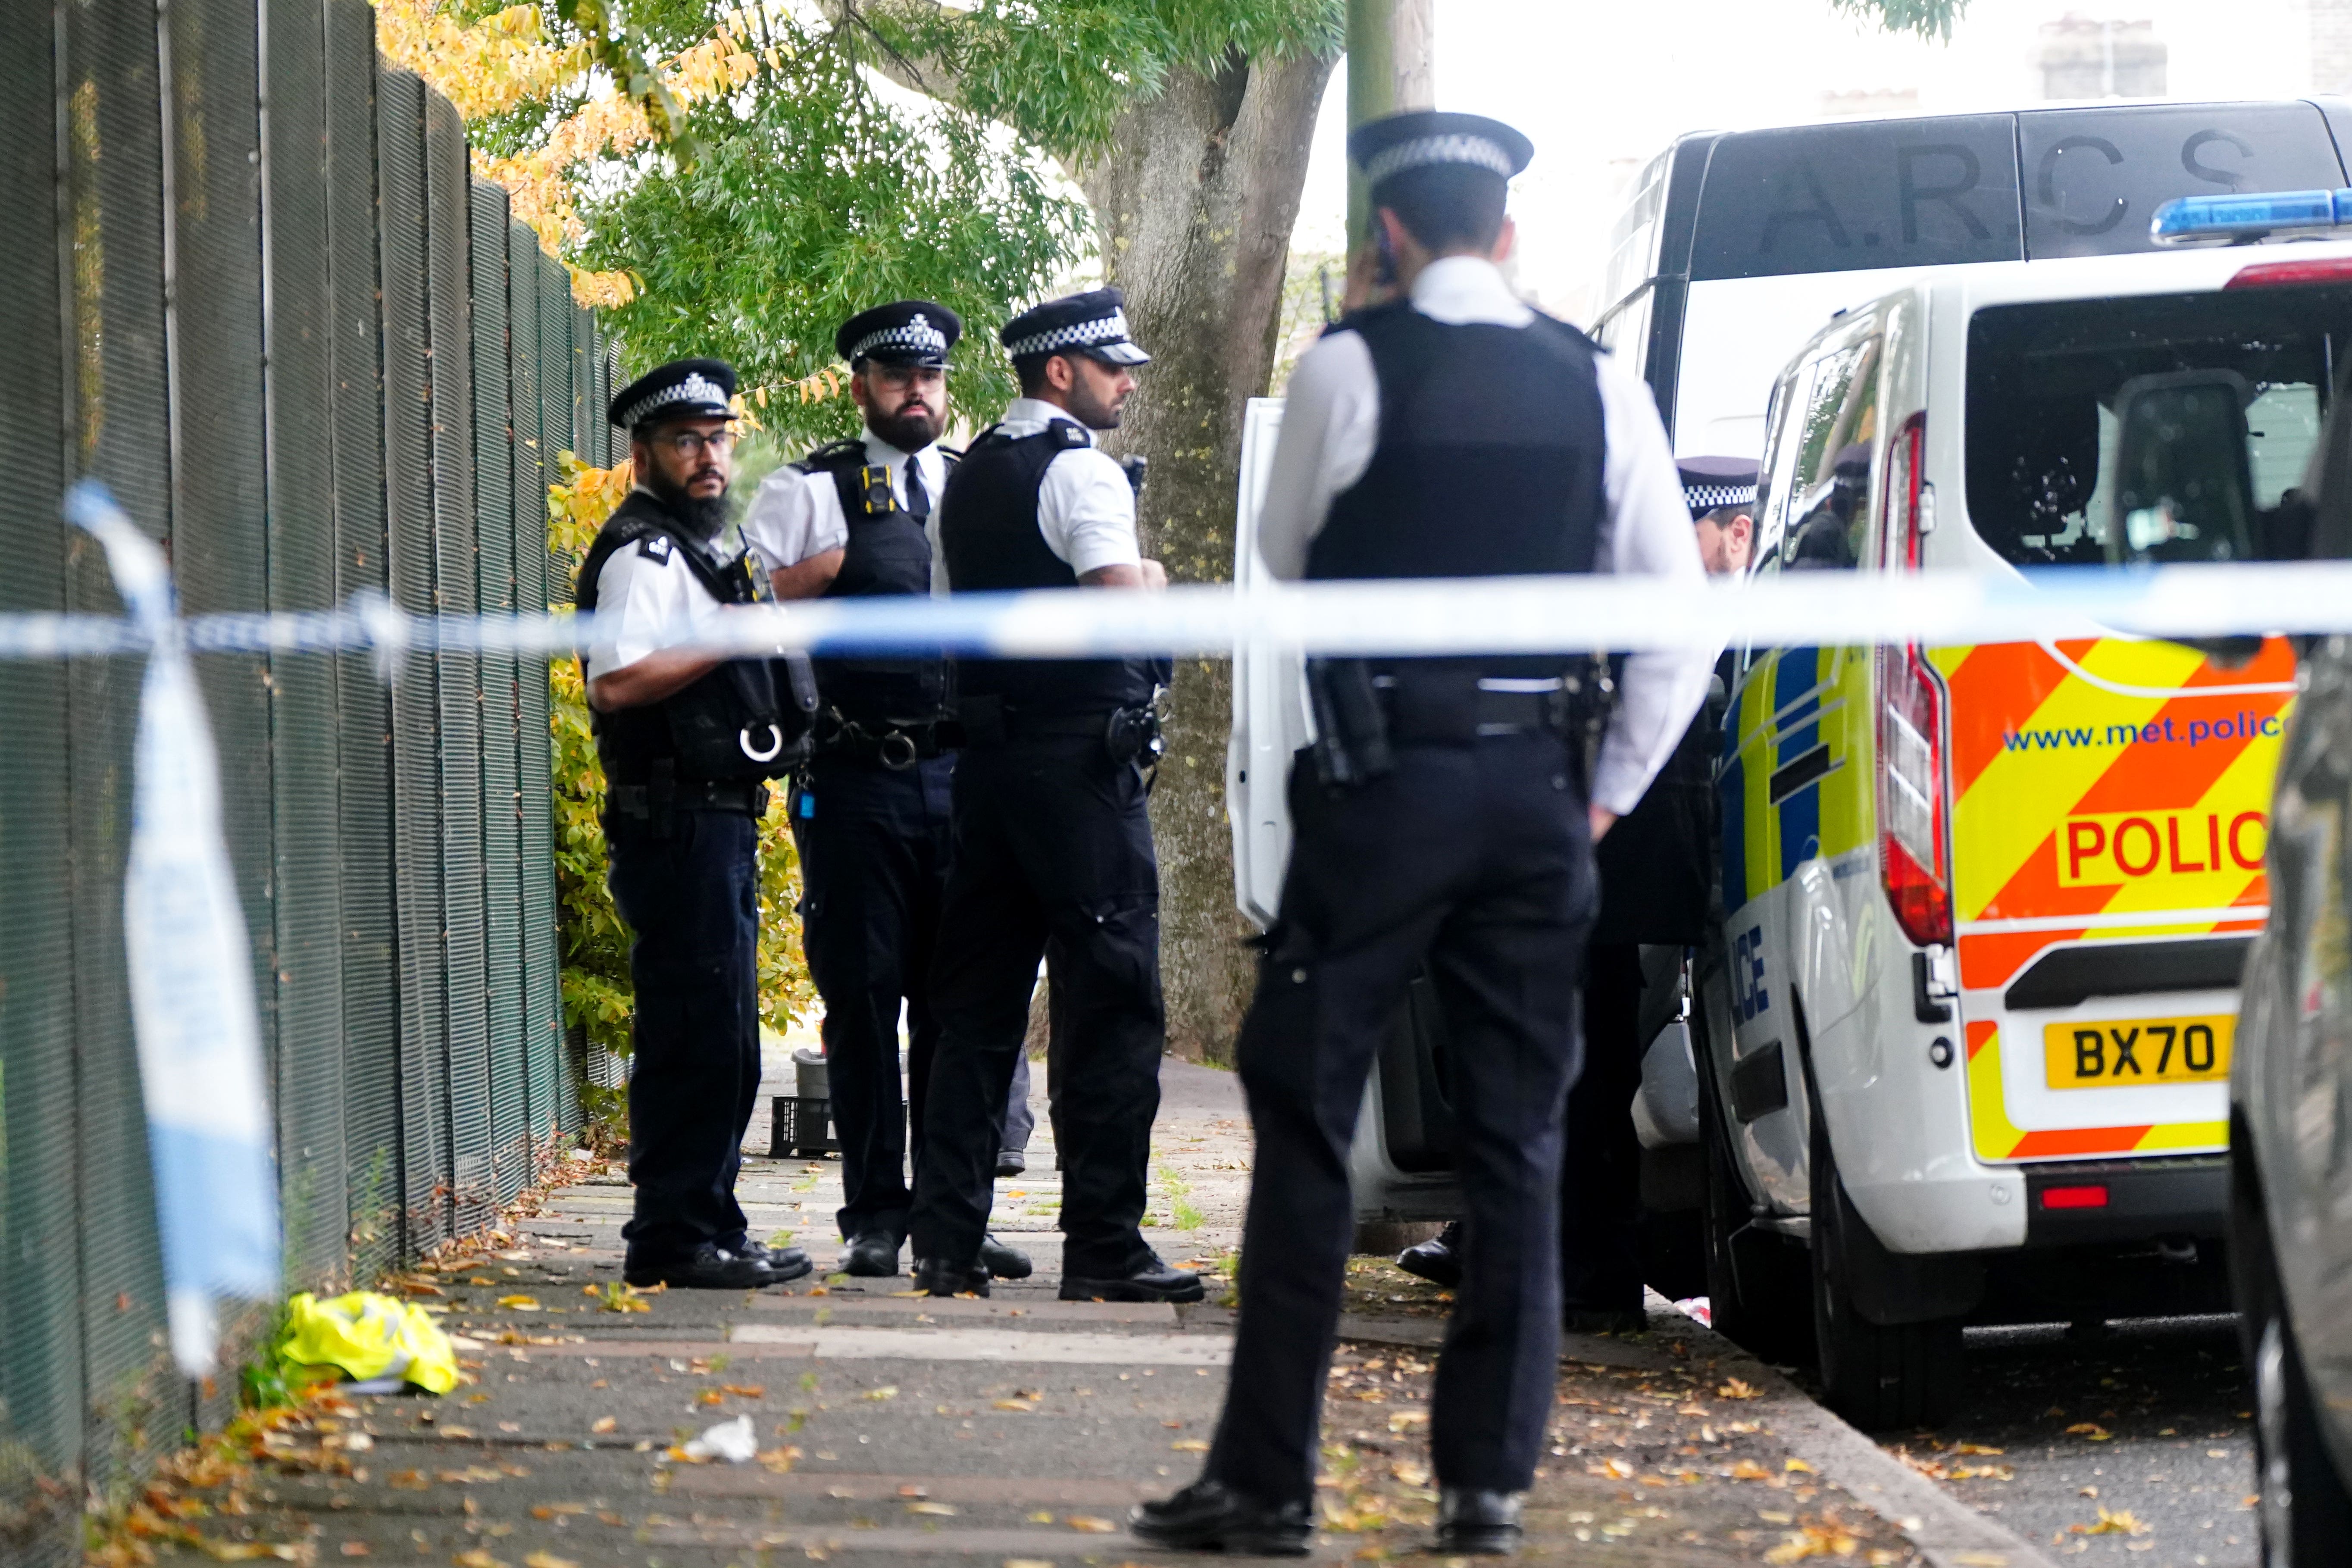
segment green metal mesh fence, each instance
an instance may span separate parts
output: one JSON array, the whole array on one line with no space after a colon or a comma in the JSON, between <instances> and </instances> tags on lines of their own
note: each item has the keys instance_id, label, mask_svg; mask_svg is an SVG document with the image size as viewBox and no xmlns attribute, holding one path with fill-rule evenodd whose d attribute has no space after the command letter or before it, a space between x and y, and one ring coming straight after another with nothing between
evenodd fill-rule
<instances>
[{"instance_id":1,"label":"green metal mesh fence","mask_svg":"<svg viewBox=\"0 0 2352 1568\"><path fill-rule=\"evenodd\" d=\"M457 116L415 78L380 64L369 0L173 0L172 5L0 5L0 418L26 437L0 505L0 610L120 610L98 551L63 528L58 502L76 477L104 479L139 527L168 545L187 610L315 609L372 589L418 613L541 608L551 597L543 503L563 450L606 461L610 353L499 191L472 183ZM226 768L224 822L251 937L278 1140L289 1289L344 1286L485 1220L530 1180L534 1148L579 1123L578 1094L563 1058L556 964L546 668L537 661L422 648L388 688L364 657L203 655L199 675ZM163 1360L160 1259L123 958L121 906L139 660L12 665L0 689L0 1562L45 1568L78 1562L83 1501L124 1494L187 1423L218 1420L234 1388L190 1389Z\"/></svg>"}]
</instances>

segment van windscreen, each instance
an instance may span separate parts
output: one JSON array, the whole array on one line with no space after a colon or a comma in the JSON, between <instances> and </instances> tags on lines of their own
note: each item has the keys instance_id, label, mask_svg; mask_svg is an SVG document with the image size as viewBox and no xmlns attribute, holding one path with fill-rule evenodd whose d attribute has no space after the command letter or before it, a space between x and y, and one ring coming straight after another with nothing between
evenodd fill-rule
<instances>
[{"instance_id":1,"label":"van windscreen","mask_svg":"<svg viewBox=\"0 0 2352 1568\"><path fill-rule=\"evenodd\" d=\"M1694 280L2021 259L2022 256L2013 115L1994 114L1915 121L1884 121L1754 132L1724 137L1712 151L1700 196L1691 268Z\"/></svg>"},{"instance_id":2,"label":"van windscreen","mask_svg":"<svg viewBox=\"0 0 2352 1568\"><path fill-rule=\"evenodd\" d=\"M2154 249L2148 228L2157 205L2178 196L2337 187L2345 180L2334 144L2318 108L2309 103L2231 103L2032 110L2018 114L2028 256L2033 258L2128 253Z\"/></svg>"},{"instance_id":3,"label":"van windscreen","mask_svg":"<svg viewBox=\"0 0 2352 1568\"><path fill-rule=\"evenodd\" d=\"M2352 288L2267 289L1987 307L1973 314L1969 334L1965 427L1965 510L1976 534L2004 558L2019 565L2102 564L2116 435L2116 394L2126 382L2145 374L2203 369L2231 369L2245 378L2254 394L2248 409L2256 502L2267 510L2300 482L2321 429L2333 370L2352 336Z\"/></svg>"}]
</instances>

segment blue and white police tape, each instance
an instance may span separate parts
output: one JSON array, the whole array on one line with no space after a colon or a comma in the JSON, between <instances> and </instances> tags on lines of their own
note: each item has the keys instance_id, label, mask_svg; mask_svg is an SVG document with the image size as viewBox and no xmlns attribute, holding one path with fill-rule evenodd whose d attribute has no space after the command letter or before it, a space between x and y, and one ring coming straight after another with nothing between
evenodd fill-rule
<instances>
[{"instance_id":1,"label":"blue and white police tape","mask_svg":"<svg viewBox=\"0 0 2352 1568\"><path fill-rule=\"evenodd\" d=\"M680 624L652 638L663 646L743 655L942 652L1016 658L1131 655L1222 656L1245 646L1335 655L1626 651L1691 647L1980 643L2118 636L2185 637L2352 632L2352 562L2102 568L1942 570L1916 574L1807 573L1699 584L1629 575L1176 586L1161 594L1060 592L845 599L742 607L692 627ZM388 676L406 658L446 649L567 658L621 630L583 614L411 616L377 595L321 612L197 615L174 623L178 639L191 652L371 653ZM0 659L48 659L142 652L155 635L137 621L92 615L0 615Z\"/></svg>"},{"instance_id":2,"label":"blue and white police tape","mask_svg":"<svg viewBox=\"0 0 2352 1568\"><path fill-rule=\"evenodd\" d=\"M217 757L193 668L186 653L165 558L97 486L84 485L68 497L68 517L102 544L114 582L142 641L152 652L144 676L133 753L131 828L124 875L124 940L131 1016L148 1126L172 1352L184 1373L194 1378L215 1370L218 1300L269 1299L280 1284L277 1192L250 950L222 826Z\"/></svg>"}]
</instances>

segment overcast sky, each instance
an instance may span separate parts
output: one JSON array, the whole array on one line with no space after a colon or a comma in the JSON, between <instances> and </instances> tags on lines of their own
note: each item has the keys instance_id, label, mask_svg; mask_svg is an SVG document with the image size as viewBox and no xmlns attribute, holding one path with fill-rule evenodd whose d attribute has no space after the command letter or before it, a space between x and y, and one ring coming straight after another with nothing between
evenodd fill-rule
<instances>
[{"instance_id":1,"label":"overcast sky","mask_svg":"<svg viewBox=\"0 0 2352 1568\"><path fill-rule=\"evenodd\" d=\"M1645 4L1546 0L1436 0L1436 105L1492 114L1517 125L1536 142L1537 158L1515 186L1522 289L1551 308L1581 320L1586 290L1627 174L1684 131L1786 124L1823 118L1825 92L1915 93L1922 112L2020 107L2042 100L2033 60L2041 25L2067 14L2151 23L2168 49L2168 96L2181 99L2294 96L2309 89L2304 0L2126 0L2114 6L2049 0L1973 0L1948 45L1893 37L1833 14L1825 0L1650 0ZM1325 100L1295 245L1337 250L1344 226L1344 66Z\"/></svg>"}]
</instances>

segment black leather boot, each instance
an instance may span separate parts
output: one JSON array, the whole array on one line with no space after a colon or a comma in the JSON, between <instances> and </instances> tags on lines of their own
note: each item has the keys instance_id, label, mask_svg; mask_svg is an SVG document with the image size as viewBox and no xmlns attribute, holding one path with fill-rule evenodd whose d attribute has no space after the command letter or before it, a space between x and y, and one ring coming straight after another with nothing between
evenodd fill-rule
<instances>
[{"instance_id":1,"label":"black leather boot","mask_svg":"<svg viewBox=\"0 0 2352 1568\"><path fill-rule=\"evenodd\" d=\"M778 1277L762 1259L705 1242L682 1258L647 1263L630 1262L625 1265L624 1279L630 1286L642 1288L658 1284L679 1289L759 1289L778 1282Z\"/></svg>"},{"instance_id":2,"label":"black leather boot","mask_svg":"<svg viewBox=\"0 0 2352 1568\"><path fill-rule=\"evenodd\" d=\"M1520 1498L1515 1493L1449 1487L1442 1489L1437 1530L1437 1550L1443 1553L1506 1555L1517 1553L1523 1537Z\"/></svg>"},{"instance_id":3,"label":"black leather boot","mask_svg":"<svg viewBox=\"0 0 2352 1568\"><path fill-rule=\"evenodd\" d=\"M1407 1248L1397 1257L1396 1265L1407 1272L1447 1289L1457 1287L1461 1279L1461 1262L1458 1251L1462 1228L1461 1222L1449 1222L1436 1237Z\"/></svg>"},{"instance_id":4,"label":"black leather boot","mask_svg":"<svg viewBox=\"0 0 2352 1568\"><path fill-rule=\"evenodd\" d=\"M886 1278L898 1274L899 1240L887 1231L870 1230L861 1233L847 1243L838 1260L839 1271L859 1278Z\"/></svg>"},{"instance_id":5,"label":"black leather boot","mask_svg":"<svg viewBox=\"0 0 2352 1568\"><path fill-rule=\"evenodd\" d=\"M1061 1300L1135 1302L1196 1302L1202 1300L1206 1291L1199 1276L1171 1268L1154 1256L1146 1267L1122 1278L1102 1278L1065 1275L1058 1293Z\"/></svg>"},{"instance_id":6,"label":"black leather boot","mask_svg":"<svg viewBox=\"0 0 2352 1568\"><path fill-rule=\"evenodd\" d=\"M1020 1279L1028 1278L1033 1271L1033 1262L1026 1253L1001 1242L992 1234L984 1234L979 1255L979 1263L992 1278L1003 1279Z\"/></svg>"},{"instance_id":7,"label":"black leather boot","mask_svg":"<svg viewBox=\"0 0 2352 1568\"><path fill-rule=\"evenodd\" d=\"M935 1259L922 1259L916 1264L913 1280L915 1288L932 1297L949 1297L969 1294L984 1298L990 1295L990 1278L986 1268L977 1266L961 1268L946 1265Z\"/></svg>"},{"instance_id":8,"label":"black leather boot","mask_svg":"<svg viewBox=\"0 0 2352 1568\"><path fill-rule=\"evenodd\" d=\"M1138 1539L1154 1545L1179 1551L1218 1550L1241 1556L1304 1556L1311 1549L1313 1531L1309 1505L1304 1501L1271 1505L1235 1491L1217 1480L1205 1478L1165 1500L1139 1504L1130 1510L1128 1527Z\"/></svg>"}]
</instances>

